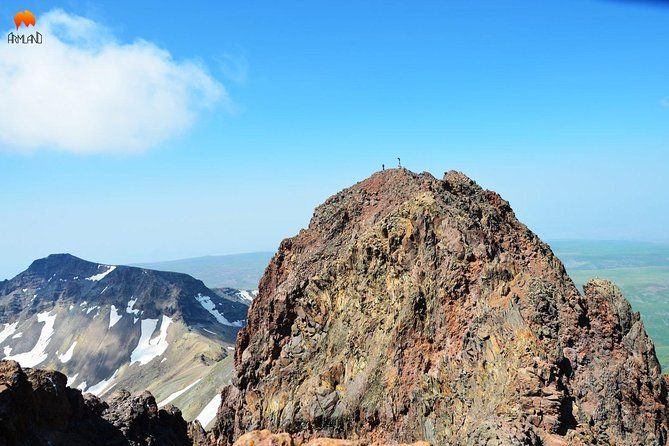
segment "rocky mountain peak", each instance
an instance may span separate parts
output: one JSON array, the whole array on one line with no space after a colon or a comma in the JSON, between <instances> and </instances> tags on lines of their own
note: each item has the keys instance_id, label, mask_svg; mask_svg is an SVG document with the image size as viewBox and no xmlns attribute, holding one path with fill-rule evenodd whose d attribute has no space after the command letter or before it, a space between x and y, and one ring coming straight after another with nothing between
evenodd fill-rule
<instances>
[{"instance_id":1,"label":"rocky mountain peak","mask_svg":"<svg viewBox=\"0 0 669 446\"><path fill-rule=\"evenodd\" d=\"M367 444L392 444L425 441L431 444L490 444L577 445L581 444L664 445L667 441L667 388L641 320L614 285L604 281L591 281L580 294L552 250L516 218L509 204L496 193L483 189L462 173L451 171L440 180L427 173L417 174L402 168L379 172L330 198L317 208L307 229L282 242L261 280L259 294L251 306L247 327L238 334L233 384L224 390L214 433L220 444L229 444L248 431L266 429L304 438L326 437L345 438Z\"/></svg>"},{"instance_id":2,"label":"rocky mountain peak","mask_svg":"<svg viewBox=\"0 0 669 446\"><path fill-rule=\"evenodd\" d=\"M102 265L84 260L67 253L60 253L58 254L52 254L44 258L38 259L32 262L28 269L22 273L26 276L45 279L61 276L67 276L69 277L81 275L82 278L89 277L101 273L112 266Z\"/></svg>"},{"instance_id":3,"label":"rocky mountain peak","mask_svg":"<svg viewBox=\"0 0 669 446\"><path fill-rule=\"evenodd\" d=\"M126 308L137 317L140 313L152 317L167 313L168 316L181 315L195 319L205 317L208 313L196 300L196 296L205 296L213 300L218 293L209 289L200 281L186 274L166 271L158 271L129 266L100 264L81 259L70 254L53 254L44 258L35 260L26 270L10 280L0 283L0 322L4 322L26 309L31 309L34 313L52 307L56 302L91 305L115 304L116 308ZM235 320L245 319L246 306L231 301L229 310L233 310ZM7 302L11 308L3 304L2 295L13 297Z\"/></svg>"}]
</instances>

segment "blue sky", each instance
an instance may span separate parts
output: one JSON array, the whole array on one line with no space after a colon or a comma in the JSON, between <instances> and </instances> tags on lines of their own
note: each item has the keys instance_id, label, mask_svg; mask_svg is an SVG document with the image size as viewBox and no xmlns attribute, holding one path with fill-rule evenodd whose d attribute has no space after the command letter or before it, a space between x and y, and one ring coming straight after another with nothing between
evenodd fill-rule
<instances>
[{"instance_id":1,"label":"blue sky","mask_svg":"<svg viewBox=\"0 0 669 446\"><path fill-rule=\"evenodd\" d=\"M439 176L449 169L462 170L485 187L496 190L510 202L519 217L544 239L583 238L669 241L669 57L669 8L660 2L578 1L328 2L65 2L10 1L0 4L0 18L5 34L11 30L14 12L30 8L37 16L37 29L47 21L56 30L55 19L39 20L57 9L64 18L85 18L104 43L78 42L75 34L46 36L63 42L59 49L75 55L93 45L103 45L86 54L93 58L112 42L124 51L149 46L149 59L176 71L157 87L148 81L136 87L151 97L155 88L178 91L164 100L186 110L182 116L161 106L143 111L144 99L130 116L143 132L131 150L124 149L123 126L103 128L127 110L106 106L104 114L85 102L87 93L73 107L90 112L68 117L69 108L50 114L46 121L0 122L0 278L13 276L36 258L55 252L69 252L99 262L122 263L276 249L280 240L307 225L314 206L333 193L402 158L405 167ZM46 63L20 62L27 76L34 76L44 85L39 95L23 102L6 93L0 97L0 113L31 117L28 103L58 110L56 75L60 56ZM86 91L114 92L109 75L96 70L84 71ZM11 66L25 48L0 49L0 62ZM73 140L56 131L68 124L89 139ZM44 141L35 147L25 142L17 127L31 135L44 133ZM143 80L144 65L128 63ZM64 73L80 74L78 65L71 62ZM131 105L133 82L124 101ZM122 62L108 71L128 68ZM21 92L23 79L13 79ZM57 51L45 45L40 51Z\"/></svg>"}]
</instances>

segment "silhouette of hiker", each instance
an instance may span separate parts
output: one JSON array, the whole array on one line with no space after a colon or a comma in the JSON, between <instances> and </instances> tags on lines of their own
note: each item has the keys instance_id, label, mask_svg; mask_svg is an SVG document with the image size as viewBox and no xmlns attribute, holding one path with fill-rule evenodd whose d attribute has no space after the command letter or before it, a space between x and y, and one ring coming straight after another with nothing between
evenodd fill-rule
<instances>
[{"instance_id":1,"label":"silhouette of hiker","mask_svg":"<svg viewBox=\"0 0 669 446\"><path fill-rule=\"evenodd\" d=\"M382 164L382 171L386 170L385 169L385 164Z\"/></svg>"},{"instance_id":2,"label":"silhouette of hiker","mask_svg":"<svg viewBox=\"0 0 669 446\"><path fill-rule=\"evenodd\" d=\"M403 167L401 165L401 160L398 156L397 160L398 158L398 166L399 168Z\"/></svg>"}]
</instances>

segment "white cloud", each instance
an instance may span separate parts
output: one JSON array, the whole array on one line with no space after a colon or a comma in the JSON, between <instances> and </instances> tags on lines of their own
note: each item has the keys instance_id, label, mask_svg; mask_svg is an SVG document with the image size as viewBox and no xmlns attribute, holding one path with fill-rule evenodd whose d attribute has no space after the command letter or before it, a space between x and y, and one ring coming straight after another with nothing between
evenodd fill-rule
<instances>
[{"instance_id":1,"label":"white cloud","mask_svg":"<svg viewBox=\"0 0 669 446\"><path fill-rule=\"evenodd\" d=\"M191 127L200 113L218 102L228 100L227 93L221 84L210 76L201 65L190 61L177 61L166 51L147 41L140 40L127 44L118 43L104 27L86 18L55 10L37 18L37 30L43 34L43 45L11 45L0 41L0 147L25 153L39 149L57 149L77 153L111 152L116 153L138 152L151 148Z\"/></svg>"}]
</instances>

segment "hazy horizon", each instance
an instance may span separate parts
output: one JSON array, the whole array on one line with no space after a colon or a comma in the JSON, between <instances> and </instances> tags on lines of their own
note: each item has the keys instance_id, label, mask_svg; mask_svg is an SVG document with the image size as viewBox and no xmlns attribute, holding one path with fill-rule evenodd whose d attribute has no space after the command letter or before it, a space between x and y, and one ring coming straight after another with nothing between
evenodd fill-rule
<instances>
[{"instance_id":1,"label":"hazy horizon","mask_svg":"<svg viewBox=\"0 0 669 446\"><path fill-rule=\"evenodd\" d=\"M7 271L4 276L0 272L0 281L10 279L27 269L32 261L42 258L52 254L70 254L88 261L104 264L149 267L150 264L165 264L204 259L209 258L219 258L266 254L270 256L276 252L277 247L272 250L265 250L241 252L217 254L204 254L191 257L177 258L153 259L122 261L113 262L95 258L88 258L72 252L53 252L31 259L29 263L22 267L18 267ZM634 240L578 239L555 239L551 240L542 240L552 246L557 243L575 243L581 247L587 247L588 244L594 243L644 245L656 246L669 248L669 241L655 240ZM10 271L16 271L14 274Z\"/></svg>"}]
</instances>

